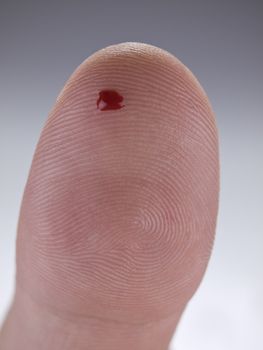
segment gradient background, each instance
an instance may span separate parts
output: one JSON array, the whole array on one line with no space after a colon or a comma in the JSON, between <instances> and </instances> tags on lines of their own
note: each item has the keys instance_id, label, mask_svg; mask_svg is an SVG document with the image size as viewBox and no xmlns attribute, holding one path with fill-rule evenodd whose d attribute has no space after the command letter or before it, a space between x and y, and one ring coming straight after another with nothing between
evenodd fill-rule
<instances>
[{"instance_id":1,"label":"gradient background","mask_svg":"<svg viewBox=\"0 0 263 350\"><path fill-rule=\"evenodd\" d=\"M216 113L220 135L221 171L221 195L216 240L212 257L205 277L198 291L190 303L180 323L174 342L176 350L234 350L263 350L263 226L262 222L263 170L263 7L262 1L191 0L169 1L71 1L0 1L0 154L1 158L0 189L0 320L1 323L11 299L14 286L15 259L15 236L20 203L34 150L43 124L58 94L71 73L84 59L95 51L108 45L126 41L136 41L149 43L167 50L174 54L193 71L207 92Z\"/></svg>"}]
</instances>

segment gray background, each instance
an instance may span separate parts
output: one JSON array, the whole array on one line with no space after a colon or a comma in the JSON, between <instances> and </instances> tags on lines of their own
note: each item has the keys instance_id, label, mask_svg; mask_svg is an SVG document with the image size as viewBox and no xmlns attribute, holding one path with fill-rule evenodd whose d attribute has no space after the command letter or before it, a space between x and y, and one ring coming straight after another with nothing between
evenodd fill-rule
<instances>
[{"instance_id":1,"label":"gray background","mask_svg":"<svg viewBox=\"0 0 263 350\"><path fill-rule=\"evenodd\" d=\"M8 1L0 1L0 154L1 158L0 191L0 322L3 317L10 301L14 285L15 234L20 202L35 146L44 122L60 90L71 73L85 58L95 51L108 45L125 41L138 41L157 45L173 53L193 71L207 92L217 116L221 145L221 197L216 240L212 257L205 278L183 317L174 341L177 350L218 350L227 349L236 350L263 350L263 336L259 334L263 327L263 261L262 248L263 244L262 205L262 185L263 117L262 112L263 90L263 24L262 5L260 1L191 0L169 1L60 1Z\"/></svg>"}]
</instances>

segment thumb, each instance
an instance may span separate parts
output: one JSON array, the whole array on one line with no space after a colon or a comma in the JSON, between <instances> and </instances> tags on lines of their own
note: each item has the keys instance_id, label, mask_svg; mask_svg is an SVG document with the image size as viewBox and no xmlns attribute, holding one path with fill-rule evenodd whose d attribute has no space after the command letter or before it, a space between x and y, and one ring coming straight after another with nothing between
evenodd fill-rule
<instances>
[{"instance_id":1,"label":"thumb","mask_svg":"<svg viewBox=\"0 0 263 350\"><path fill-rule=\"evenodd\" d=\"M71 314L129 324L147 324L176 316L174 327L186 305L198 287L205 271L213 244L218 204L218 145L215 119L206 95L194 76L179 60L167 52L151 45L138 43L124 43L110 46L95 53L80 65L67 82L47 120L36 149L21 208L18 238L17 281L38 303L43 304L66 318Z\"/></svg>"}]
</instances>

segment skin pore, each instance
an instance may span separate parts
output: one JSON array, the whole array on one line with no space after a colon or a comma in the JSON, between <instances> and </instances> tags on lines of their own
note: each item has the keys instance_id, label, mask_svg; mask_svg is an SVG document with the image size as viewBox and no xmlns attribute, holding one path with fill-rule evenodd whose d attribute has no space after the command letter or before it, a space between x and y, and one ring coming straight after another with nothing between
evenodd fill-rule
<instances>
[{"instance_id":1,"label":"skin pore","mask_svg":"<svg viewBox=\"0 0 263 350\"><path fill-rule=\"evenodd\" d=\"M59 95L42 131L33 159L21 206L18 226L16 290L13 302L0 334L0 350L34 349L65 350L166 350L186 305L197 289L206 270L213 244L217 217L219 184L218 138L215 118L207 96L195 77L176 57L164 50L148 44L128 42L106 47L87 58L74 72ZM103 108L97 106L103 99ZM111 104L115 108L105 108Z\"/></svg>"}]
</instances>

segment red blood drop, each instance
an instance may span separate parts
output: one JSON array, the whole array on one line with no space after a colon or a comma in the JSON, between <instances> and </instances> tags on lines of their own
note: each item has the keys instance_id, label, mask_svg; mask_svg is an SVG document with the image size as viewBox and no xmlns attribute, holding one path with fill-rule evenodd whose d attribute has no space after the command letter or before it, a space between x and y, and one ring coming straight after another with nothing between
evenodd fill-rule
<instances>
[{"instance_id":1,"label":"red blood drop","mask_svg":"<svg viewBox=\"0 0 263 350\"><path fill-rule=\"evenodd\" d=\"M97 101L97 108L101 110L101 111L110 110L120 109L125 106L120 103L123 101L123 96L122 96L117 92L113 90L103 90L99 92L99 97Z\"/></svg>"}]
</instances>

